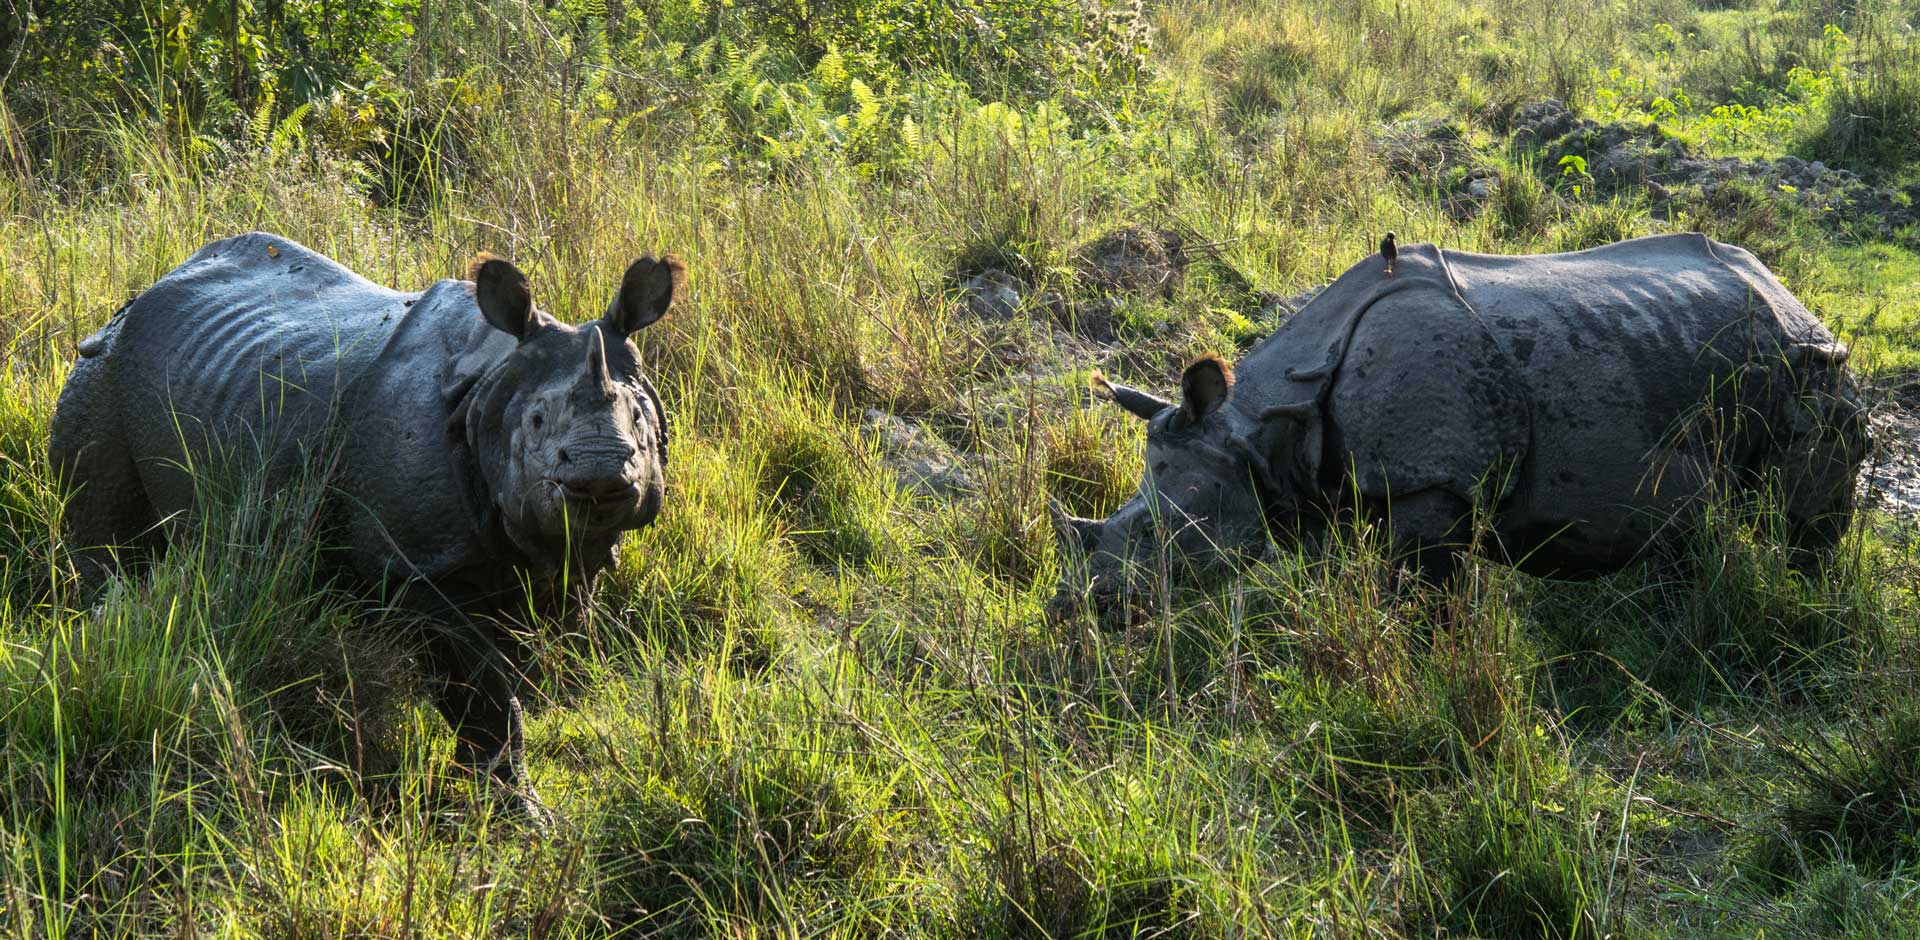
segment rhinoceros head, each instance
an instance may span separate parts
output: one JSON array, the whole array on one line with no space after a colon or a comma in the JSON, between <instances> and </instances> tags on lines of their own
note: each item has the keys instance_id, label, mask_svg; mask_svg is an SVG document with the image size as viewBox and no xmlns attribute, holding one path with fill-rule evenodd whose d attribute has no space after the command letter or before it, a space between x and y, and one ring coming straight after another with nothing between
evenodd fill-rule
<instances>
[{"instance_id":1,"label":"rhinoceros head","mask_svg":"<svg viewBox=\"0 0 1920 940\"><path fill-rule=\"evenodd\" d=\"M1066 558L1085 564L1068 564L1050 611L1057 617L1073 612L1087 599L1106 626L1123 625L1141 609L1151 585L1167 576L1211 564L1224 555L1261 550L1266 544L1264 515L1241 417L1225 406L1233 390L1231 367L1216 357L1206 357L1188 367L1182 379L1183 402L1177 405L1143 391L1096 380L1115 402L1148 422L1145 467L1137 495L1106 520L1078 518L1053 507L1053 519Z\"/></svg>"},{"instance_id":2,"label":"rhinoceros head","mask_svg":"<svg viewBox=\"0 0 1920 940\"><path fill-rule=\"evenodd\" d=\"M647 524L657 512L663 497L668 432L664 409L642 372L639 352L628 336L663 317L681 286L685 269L674 256L634 260L603 316L577 327L564 324L533 306L528 281L510 262L482 255L471 268L475 301L488 324L518 341L510 353L475 383L462 414L455 415L510 539L534 560L551 563L575 545L610 542L617 533Z\"/></svg>"}]
</instances>

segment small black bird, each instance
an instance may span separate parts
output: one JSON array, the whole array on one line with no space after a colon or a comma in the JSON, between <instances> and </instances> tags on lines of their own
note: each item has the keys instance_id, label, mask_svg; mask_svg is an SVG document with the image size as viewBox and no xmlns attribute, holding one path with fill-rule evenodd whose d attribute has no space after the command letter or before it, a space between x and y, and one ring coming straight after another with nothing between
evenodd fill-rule
<instances>
[{"instance_id":1,"label":"small black bird","mask_svg":"<svg viewBox=\"0 0 1920 940\"><path fill-rule=\"evenodd\" d=\"M1394 232L1388 231L1380 243L1379 249L1385 263L1385 273L1391 276L1397 255L1397 247Z\"/></svg>"}]
</instances>

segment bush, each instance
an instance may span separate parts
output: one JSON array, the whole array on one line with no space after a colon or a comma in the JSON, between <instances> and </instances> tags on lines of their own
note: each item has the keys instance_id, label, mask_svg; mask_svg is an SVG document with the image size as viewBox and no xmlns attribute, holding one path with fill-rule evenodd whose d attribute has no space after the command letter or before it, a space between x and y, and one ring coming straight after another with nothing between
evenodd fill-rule
<instances>
[{"instance_id":1,"label":"bush","mask_svg":"<svg viewBox=\"0 0 1920 940\"><path fill-rule=\"evenodd\" d=\"M23 49L8 102L32 139L48 144L49 136L73 124L70 108L106 105L130 113L151 113L172 128L198 134L243 136L260 107L291 109L344 84L380 73L412 32L412 20L422 0L288 0L272 3L149 3L122 0L26 0L0 18L0 50Z\"/></svg>"}]
</instances>

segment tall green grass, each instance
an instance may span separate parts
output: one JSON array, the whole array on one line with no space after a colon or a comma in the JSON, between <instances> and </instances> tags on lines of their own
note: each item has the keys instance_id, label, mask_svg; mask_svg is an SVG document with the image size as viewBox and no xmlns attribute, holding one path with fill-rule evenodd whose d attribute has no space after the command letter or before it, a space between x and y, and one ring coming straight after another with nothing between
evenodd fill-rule
<instances>
[{"instance_id":1,"label":"tall green grass","mask_svg":"<svg viewBox=\"0 0 1920 940\"><path fill-rule=\"evenodd\" d=\"M1154 42L1138 84L1067 100L1008 83L871 84L886 118L857 146L828 142L836 115L738 98L761 80L828 82L798 53L763 68L718 50L699 68L660 31L632 73L586 68L531 3L501 6L482 42L423 50L461 68L421 87L385 152L331 124L353 115L317 107L300 129L207 149L137 117L74 101L71 140L40 150L9 132L0 195L0 704L0 920L27 936L1532 936L1875 935L1914 923L1906 689L1919 665L1911 535L1870 512L1829 568L1796 570L1762 509L1722 506L1676 562L1574 586L1473 562L1450 589L1401 589L1378 531L1349 531L1314 551L1287 544L1216 583L1157 591L1148 621L1116 633L1042 616L1059 571L1046 500L1099 516L1125 502L1139 469L1139 425L1085 395L1093 367L1162 392L1192 354L1244 350L1278 322L1269 301L1327 280L1370 251L1379 231L1475 250L1558 251L1690 224L1754 243L1875 372L1906 363L1909 276L1899 247L1850 245L1763 202L1705 206L1675 222L1655 219L1643 193L1600 202L1555 185L1499 136L1514 106L1552 94L1594 111L1610 65L1696 89L1785 80L1774 59L1820 52L1822 10L1700 9L1675 0L1567 8L1526 0L1280 5L1206 0L1143 8ZM254 227L283 231L379 282L412 289L458 273L476 249L512 256L556 316L595 317L633 254L673 249L690 265L686 303L639 341L675 424L667 511L626 543L578 634L541 624L529 728L532 776L561 818L544 837L499 820L446 765L451 737L418 692L405 634L350 588L316 578L318 477L281 493L209 480L206 516L149 565L84 598L65 565L44 438L75 342L204 241ZM1457 122L1467 160L1496 181L1483 212L1460 218L1383 154L1382 126L1435 118ZM903 415L958 455L970 485L942 498L903 491L865 410ZM1166 290L1139 290L1087 267L1093 245L1122 228L1179 234L1186 269ZM969 314L958 282L990 266L1060 296L1003 322ZM1723 14L1779 19L1746 46ZM1698 51L1668 44L1657 23L1705 37ZM1863 58L1857 81L1899 82Z\"/></svg>"}]
</instances>

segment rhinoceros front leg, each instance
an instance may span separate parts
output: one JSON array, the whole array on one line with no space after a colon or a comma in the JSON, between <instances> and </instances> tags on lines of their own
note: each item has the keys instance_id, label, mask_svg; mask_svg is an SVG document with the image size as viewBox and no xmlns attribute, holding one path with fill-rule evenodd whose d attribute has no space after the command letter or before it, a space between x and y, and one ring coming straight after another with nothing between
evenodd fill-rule
<instances>
[{"instance_id":1,"label":"rhinoceros front leg","mask_svg":"<svg viewBox=\"0 0 1920 940\"><path fill-rule=\"evenodd\" d=\"M1435 489L1391 500L1388 505L1386 520L1395 554L1412 580L1442 589L1448 588L1459 567L1461 555L1469 548L1473 508L1465 501L1450 493Z\"/></svg>"},{"instance_id":2,"label":"rhinoceros front leg","mask_svg":"<svg viewBox=\"0 0 1920 940\"><path fill-rule=\"evenodd\" d=\"M435 703L456 736L455 763L503 788L536 823L544 823L548 817L526 775L523 713L517 691L521 684L517 643L496 626L483 622L466 621L460 624L435 627L427 645L428 670L434 683Z\"/></svg>"}]
</instances>

